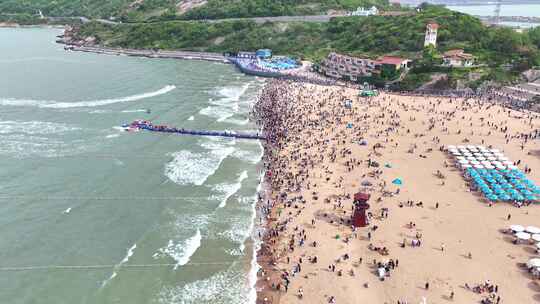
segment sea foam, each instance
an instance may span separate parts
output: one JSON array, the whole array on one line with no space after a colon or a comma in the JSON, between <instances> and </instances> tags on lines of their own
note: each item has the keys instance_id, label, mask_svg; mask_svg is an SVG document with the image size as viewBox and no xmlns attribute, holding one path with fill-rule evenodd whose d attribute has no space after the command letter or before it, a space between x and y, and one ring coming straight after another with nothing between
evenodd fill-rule
<instances>
[{"instance_id":1,"label":"sea foam","mask_svg":"<svg viewBox=\"0 0 540 304\"><path fill-rule=\"evenodd\" d=\"M0 121L0 134L22 133L27 134L33 135L38 134L48 134L65 133L65 132L81 130L81 128L61 123L48 122L36 121Z\"/></svg>"},{"instance_id":2,"label":"sea foam","mask_svg":"<svg viewBox=\"0 0 540 304\"><path fill-rule=\"evenodd\" d=\"M119 263L114 266L113 272L110 277L102 282L101 287L102 288L103 288L112 280L117 276L118 272L118 271L124 264L128 262L130 258L134 253L135 249L137 248L137 244L133 244L127 251L127 252L125 256Z\"/></svg>"},{"instance_id":3,"label":"sea foam","mask_svg":"<svg viewBox=\"0 0 540 304\"><path fill-rule=\"evenodd\" d=\"M208 303L214 301L219 301L219 303L238 304L247 304L249 300L245 292L247 279L241 270L232 269L233 264L228 270L217 273L208 278L189 283L183 286L165 287L159 294L159 303L166 304L193 304Z\"/></svg>"},{"instance_id":4,"label":"sea foam","mask_svg":"<svg viewBox=\"0 0 540 304\"><path fill-rule=\"evenodd\" d=\"M187 264L192 256L201 245L202 237L201 233L199 229L197 229L196 234L182 242L176 242L170 239L166 247L160 248L158 253L154 255L154 259L162 255L168 255L176 261L176 265L174 267L175 270L180 266Z\"/></svg>"},{"instance_id":5,"label":"sea foam","mask_svg":"<svg viewBox=\"0 0 540 304\"><path fill-rule=\"evenodd\" d=\"M221 194L216 194L212 197L220 200L220 205L219 203L218 208L222 208L226 206L228 199L240 190L242 186L242 181L248 178L247 171L243 171L237 179L236 183L232 184L224 183L216 185L213 190Z\"/></svg>"},{"instance_id":6,"label":"sea foam","mask_svg":"<svg viewBox=\"0 0 540 304\"><path fill-rule=\"evenodd\" d=\"M200 152L195 152L184 150L172 154L173 160L166 164L165 169L165 175L174 183L182 185L191 184L199 186L204 184L206 180L218 170L223 160L236 151L234 150L235 139L227 141L209 137L199 145L210 151Z\"/></svg>"},{"instance_id":7,"label":"sea foam","mask_svg":"<svg viewBox=\"0 0 540 304\"><path fill-rule=\"evenodd\" d=\"M42 108L47 108L62 109L66 108L89 107L101 106L118 103L135 101L148 98L154 97L168 93L177 87L173 85L168 85L158 90L140 94L122 97L108 99L73 102L60 102L44 100L21 99L5 98L0 98L0 106L32 106Z\"/></svg>"}]
</instances>

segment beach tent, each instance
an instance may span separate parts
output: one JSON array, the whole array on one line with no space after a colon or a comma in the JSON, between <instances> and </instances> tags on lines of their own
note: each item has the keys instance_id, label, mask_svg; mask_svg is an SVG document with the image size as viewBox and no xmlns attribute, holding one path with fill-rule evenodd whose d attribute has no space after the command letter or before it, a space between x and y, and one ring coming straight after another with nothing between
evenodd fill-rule
<instances>
[{"instance_id":1,"label":"beach tent","mask_svg":"<svg viewBox=\"0 0 540 304\"><path fill-rule=\"evenodd\" d=\"M393 180L392 183L393 184L398 185L402 185L403 183L401 179L399 178L397 178Z\"/></svg>"},{"instance_id":2,"label":"beach tent","mask_svg":"<svg viewBox=\"0 0 540 304\"><path fill-rule=\"evenodd\" d=\"M378 96L378 92L375 90L363 90L360 92L360 96L363 97L369 97Z\"/></svg>"},{"instance_id":3,"label":"beach tent","mask_svg":"<svg viewBox=\"0 0 540 304\"><path fill-rule=\"evenodd\" d=\"M528 240L532 237L531 236L529 233L523 232L517 232L515 236L520 240Z\"/></svg>"},{"instance_id":4,"label":"beach tent","mask_svg":"<svg viewBox=\"0 0 540 304\"><path fill-rule=\"evenodd\" d=\"M530 233L533 234L540 234L540 228L533 226L527 226L525 229L525 231Z\"/></svg>"}]
</instances>

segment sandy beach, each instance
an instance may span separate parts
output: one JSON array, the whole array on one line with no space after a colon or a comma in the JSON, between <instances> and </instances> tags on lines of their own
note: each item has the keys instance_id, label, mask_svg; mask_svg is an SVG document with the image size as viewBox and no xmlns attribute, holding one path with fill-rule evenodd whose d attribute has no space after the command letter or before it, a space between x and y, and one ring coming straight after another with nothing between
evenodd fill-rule
<instances>
[{"instance_id":1,"label":"sandy beach","mask_svg":"<svg viewBox=\"0 0 540 304\"><path fill-rule=\"evenodd\" d=\"M501 150L511 161L518 162L520 170L531 169L527 177L538 184L540 173L539 116L533 113L510 110L486 101L458 98L406 96L386 94L368 98L359 97L357 89L277 81L271 81L266 85L256 106L259 122L268 136L265 158L267 190L259 204L259 213L265 217L267 227L258 261L264 269L259 272L258 303L479 303L489 297L495 303L540 303L540 286L522 264L538 255L531 244L513 244L514 236L501 232L513 224L540 226L540 206L534 204L519 208L508 202L488 203L479 192L474 192L445 150L448 145L481 145ZM353 205L353 195L359 191L371 194L369 227L353 229L350 222ZM381 266L390 272L383 280L379 279L378 270ZM352 100L352 109L343 106L346 99ZM491 291L474 292L476 285ZM397 178L401 179L402 186L391 183Z\"/></svg>"}]
</instances>

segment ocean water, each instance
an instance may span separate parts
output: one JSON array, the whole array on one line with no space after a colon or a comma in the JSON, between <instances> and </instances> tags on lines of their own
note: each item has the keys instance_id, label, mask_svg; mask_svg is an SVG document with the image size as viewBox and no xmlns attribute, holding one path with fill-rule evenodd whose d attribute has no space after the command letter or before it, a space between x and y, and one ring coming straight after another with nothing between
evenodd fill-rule
<instances>
[{"instance_id":1,"label":"ocean water","mask_svg":"<svg viewBox=\"0 0 540 304\"><path fill-rule=\"evenodd\" d=\"M54 40L61 31L57 29L0 29L0 303L74 304L79 303L179 304L198 303L250 303L254 301L254 242L252 238L255 199L260 177L261 144L256 141L122 131L119 126L137 119L147 119L156 123L196 129L249 131L257 128L248 119L248 113L262 82L238 73L232 66L203 62L153 59L65 52Z\"/></svg>"},{"instance_id":2,"label":"ocean water","mask_svg":"<svg viewBox=\"0 0 540 304\"><path fill-rule=\"evenodd\" d=\"M540 17L540 4L509 4L507 5L501 5L501 9L500 16L515 16L536 17ZM495 11L496 5L494 4L487 4L485 5L464 5L458 6L448 5L447 7L450 9L462 12L473 15L484 16L493 16Z\"/></svg>"}]
</instances>

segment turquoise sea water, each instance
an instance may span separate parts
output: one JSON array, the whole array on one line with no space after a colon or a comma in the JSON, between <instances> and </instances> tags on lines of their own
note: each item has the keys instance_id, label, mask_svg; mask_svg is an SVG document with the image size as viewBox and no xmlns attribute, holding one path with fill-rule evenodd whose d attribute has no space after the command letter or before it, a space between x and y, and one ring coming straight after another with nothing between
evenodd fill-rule
<instances>
[{"instance_id":1,"label":"turquoise sea water","mask_svg":"<svg viewBox=\"0 0 540 304\"><path fill-rule=\"evenodd\" d=\"M232 66L204 62L151 59L66 52L53 40L62 31L55 29L0 29L0 218L0 303L74 304L79 303L248 303L253 300L253 244L250 240L253 224L255 196L260 177L258 165L262 152L260 144L256 141L123 132L118 126L136 119L148 119L156 123L196 129L231 130L256 130L255 126L247 120L248 111L263 81L238 74Z\"/></svg>"}]
</instances>

